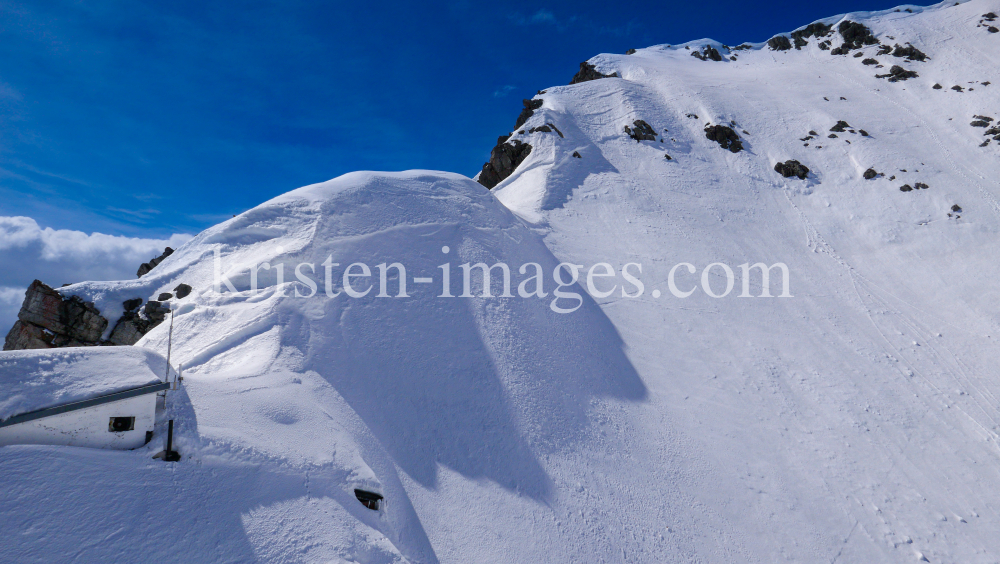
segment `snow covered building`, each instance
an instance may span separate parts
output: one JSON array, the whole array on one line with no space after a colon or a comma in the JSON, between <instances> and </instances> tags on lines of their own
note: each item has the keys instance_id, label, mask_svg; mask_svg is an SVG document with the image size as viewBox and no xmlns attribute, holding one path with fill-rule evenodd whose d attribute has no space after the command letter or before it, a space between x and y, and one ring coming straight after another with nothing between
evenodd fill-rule
<instances>
[{"instance_id":1,"label":"snow covered building","mask_svg":"<svg viewBox=\"0 0 1000 564\"><path fill-rule=\"evenodd\" d=\"M146 444L152 437L155 419L158 392L169 388L169 383L162 381L166 374L167 362L161 355L138 347L83 347L79 348L13 351L0 353L0 447L13 444L47 444L119 449L132 449Z\"/></svg>"}]
</instances>

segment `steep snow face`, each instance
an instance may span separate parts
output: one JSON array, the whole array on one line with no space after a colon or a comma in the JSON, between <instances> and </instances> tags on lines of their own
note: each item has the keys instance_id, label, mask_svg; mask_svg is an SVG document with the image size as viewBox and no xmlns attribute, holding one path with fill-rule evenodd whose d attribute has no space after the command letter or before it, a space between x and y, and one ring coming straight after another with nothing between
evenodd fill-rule
<instances>
[{"instance_id":1,"label":"steep snow face","mask_svg":"<svg viewBox=\"0 0 1000 564\"><path fill-rule=\"evenodd\" d=\"M176 560L179 544L192 561L530 562L835 561L854 562L993 561L1000 552L999 372L997 346L995 238L1000 226L998 140L980 147L1000 115L1000 84L989 84L1000 61L1000 35L981 22L996 2L977 1L831 18L832 33L777 52L762 42L737 51L708 40L593 58L596 72L619 76L546 89L542 104L512 137L533 145L529 156L491 192L461 175L434 172L356 173L288 193L202 233L139 280L77 284L63 290L94 302L113 322L126 298L152 298L185 282L195 290L175 304L171 360L185 366L183 388L166 399L185 460L175 466L149 460L159 441L129 454L29 446L0 448L0 521L9 543L0 544L0 561L55 561L86 548L87 560ZM445 263L457 297L466 263L507 263L517 284L522 264L539 263L548 281L546 297L441 298ZM601 280L573 313L556 313L551 274L560 261L579 265L641 263L642 295L620 276ZM791 298L743 298L740 264L787 264ZM853 48L843 55L842 21L861 23L898 58L847 26ZM364 297L350 298L342 274L353 262L368 264L371 276L348 279ZM384 494L384 508L372 512L353 499L354 487ZM138 344L166 354L169 328L164 322ZM810 170L804 179L777 173L774 166L794 159ZM734 290L720 299L727 284L722 265L736 271ZM394 262L405 265L408 297L399 297L401 275ZM755 277L746 293L761 296L764 285ZM378 264L386 264L385 297L381 296ZM907 42L928 57L910 61ZM783 293L774 270L770 293Z\"/></svg>"}]
</instances>

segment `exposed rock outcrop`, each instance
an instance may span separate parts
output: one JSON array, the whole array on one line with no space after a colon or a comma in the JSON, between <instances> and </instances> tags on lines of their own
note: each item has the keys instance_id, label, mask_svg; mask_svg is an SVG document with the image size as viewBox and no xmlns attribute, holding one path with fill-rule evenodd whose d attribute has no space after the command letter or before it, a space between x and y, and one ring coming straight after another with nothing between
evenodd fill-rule
<instances>
[{"instance_id":1,"label":"exposed rock outcrop","mask_svg":"<svg viewBox=\"0 0 1000 564\"><path fill-rule=\"evenodd\" d=\"M848 51L860 48L866 45L873 45L878 44L878 40L874 36L869 28L860 23L846 20L839 24L838 31L844 39L844 44L840 47L847 50L837 54L844 54Z\"/></svg>"},{"instance_id":2,"label":"exposed rock outcrop","mask_svg":"<svg viewBox=\"0 0 1000 564\"><path fill-rule=\"evenodd\" d=\"M697 51L692 51L691 55L703 61L710 60L720 62L724 60L720 53L713 46L705 45L701 52Z\"/></svg>"},{"instance_id":3,"label":"exposed rock outcrop","mask_svg":"<svg viewBox=\"0 0 1000 564\"><path fill-rule=\"evenodd\" d=\"M636 120L633 122L634 128L624 125L624 130L627 135L636 141L639 142L643 140L656 141L656 132L648 123L643 120Z\"/></svg>"},{"instance_id":4,"label":"exposed rock outcrop","mask_svg":"<svg viewBox=\"0 0 1000 564\"><path fill-rule=\"evenodd\" d=\"M897 44L891 54L896 57L905 57L907 60L924 62L928 57L923 52L908 43L905 47Z\"/></svg>"},{"instance_id":5,"label":"exposed rock outcrop","mask_svg":"<svg viewBox=\"0 0 1000 564\"><path fill-rule=\"evenodd\" d=\"M532 148L530 144L515 140L508 142L510 136L500 136L496 146L492 149L489 162L485 163L477 180L481 184L490 190L509 176L530 153Z\"/></svg>"},{"instance_id":6,"label":"exposed rock outcrop","mask_svg":"<svg viewBox=\"0 0 1000 564\"><path fill-rule=\"evenodd\" d=\"M101 337L108 325L108 320L104 318L91 302L85 302L77 296L65 298L55 290L36 279L28 288L16 322L6 337L3 350L39 349L60 347L91 346L101 344Z\"/></svg>"},{"instance_id":7,"label":"exposed rock outcrop","mask_svg":"<svg viewBox=\"0 0 1000 564\"><path fill-rule=\"evenodd\" d=\"M876 75L877 78L888 78L889 83L890 82L904 81L910 78L915 78L919 76L917 72L910 70L906 70L898 65L894 65L890 68L890 72L886 74Z\"/></svg>"},{"instance_id":8,"label":"exposed rock outcrop","mask_svg":"<svg viewBox=\"0 0 1000 564\"><path fill-rule=\"evenodd\" d=\"M524 99L522 102L524 107L517 119L515 124L514 129L518 129L533 115L535 110L539 109L543 104L543 99Z\"/></svg>"},{"instance_id":9,"label":"exposed rock outcrop","mask_svg":"<svg viewBox=\"0 0 1000 564\"><path fill-rule=\"evenodd\" d=\"M774 165L774 170L786 178L793 177L797 177L801 179L806 179L810 169L796 160L788 160L783 163L779 162Z\"/></svg>"},{"instance_id":10,"label":"exposed rock outcrop","mask_svg":"<svg viewBox=\"0 0 1000 564\"><path fill-rule=\"evenodd\" d=\"M598 79L618 77L616 72L608 75L603 74L596 70L595 66L587 62L582 62L580 65L580 69L572 79L570 85Z\"/></svg>"},{"instance_id":11,"label":"exposed rock outcrop","mask_svg":"<svg viewBox=\"0 0 1000 564\"><path fill-rule=\"evenodd\" d=\"M108 344L112 345L127 346L133 345L152 329L164 321L169 309L157 301L149 301L141 310L134 300L128 300L123 304L127 309L115 326L108 340Z\"/></svg>"},{"instance_id":12,"label":"exposed rock outcrop","mask_svg":"<svg viewBox=\"0 0 1000 564\"><path fill-rule=\"evenodd\" d=\"M137 272L137 277L141 277L149 272L159 264L167 257L173 253L173 249L168 246L160 256L152 259L147 263L143 263L139 268Z\"/></svg>"},{"instance_id":13,"label":"exposed rock outcrop","mask_svg":"<svg viewBox=\"0 0 1000 564\"><path fill-rule=\"evenodd\" d=\"M735 153L740 152L743 148L742 143L737 133L730 127L723 125L712 125L705 128L706 137L711 140L716 141L723 148Z\"/></svg>"},{"instance_id":14,"label":"exposed rock outcrop","mask_svg":"<svg viewBox=\"0 0 1000 564\"><path fill-rule=\"evenodd\" d=\"M791 43L788 37L781 35L776 36L768 40L767 45L773 50L777 51L781 51L790 50L792 47Z\"/></svg>"}]
</instances>

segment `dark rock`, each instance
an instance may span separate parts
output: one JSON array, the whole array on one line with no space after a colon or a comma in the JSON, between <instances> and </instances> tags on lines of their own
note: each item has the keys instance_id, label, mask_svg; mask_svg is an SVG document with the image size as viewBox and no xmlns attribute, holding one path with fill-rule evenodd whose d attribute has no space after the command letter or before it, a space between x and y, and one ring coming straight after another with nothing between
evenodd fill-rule
<instances>
[{"instance_id":1,"label":"dark rock","mask_svg":"<svg viewBox=\"0 0 1000 564\"><path fill-rule=\"evenodd\" d=\"M819 43L818 46L821 50L829 50L831 45L831 41L827 40Z\"/></svg>"},{"instance_id":2,"label":"dark rock","mask_svg":"<svg viewBox=\"0 0 1000 564\"><path fill-rule=\"evenodd\" d=\"M101 336L109 323L92 304L74 296L65 298L55 290L36 279L26 291L25 299L18 314L18 320L5 339L4 350L15 350L78 346L91 346L100 344Z\"/></svg>"},{"instance_id":3,"label":"dark rock","mask_svg":"<svg viewBox=\"0 0 1000 564\"><path fill-rule=\"evenodd\" d=\"M939 84L937 83L931 88L936 89L940 89L944 88Z\"/></svg>"},{"instance_id":4,"label":"dark rock","mask_svg":"<svg viewBox=\"0 0 1000 564\"><path fill-rule=\"evenodd\" d=\"M572 153L572 157L578 158L582 158L579 152L575 151Z\"/></svg>"},{"instance_id":5,"label":"dark rock","mask_svg":"<svg viewBox=\"0 0 1000 564\"><path fill-rule=\"evenodd\" d=\"M609 75L603 74L596 70L595 66L587 62L582 62L580 65L580 69L570 82L571 85L593 80L606 78L619 77L616 72Z\"/></svg>"},{"instance_id":6,"label":"dark rock","mask_svg":"<svg viewBox=\"0 0 1000 564\"><path fill-rule=\"evenodd\" d=\"M150 260L148 263L143 263L139 268L137 272L137 277L141 277L150 271L163 261L167 257L173 253L173 249L168 246L160 256Z\"/></svg>"},{"instance_id":7,"label":"dark rock","mask_svg":"<svg viewBox=\"0 0 1000 564\"><path fill-rule=\"evenodd\" d=\"M173 294L171 293L160 293L157 298L157 300L161 302L170 300L173 296Z\"/></svg>"},{"instance_id":8,"label":"dark rock","mask_svg":"<svg viewBox=\"0 0 1000 564\"><path fill-rule=\"evenodd\" d=\"M522 102L524 107L523 108L515 123L514 130L518 129L533 115L534 111L540 108L543 104L543 99L524 99Z\"/></svg>"},{"instance_id":9,"label":"dark rock","mask_svg":"<svg viewBox=\"0 0 1000 564\"><path fill-rule=\"evenodd\" d=\"M147 333L164 321L169 308L163 306L157 301L151 301L146 303L141 313L137 311L128 311L119 319L111 333L107 344L122 346L132 346Z\"/></svg>"},{"instance_id":10,"label":"dark rock","mask_svg":"<svg viewBox=\"0 0 1000 564\"><path fill-rule=\"evenodd\" d=\"M985 131L984 135L1000 135L1000 127L993 127Z\"/></svg>"},{"instance_id":11,"label":"dark rock","mask_svg":"<svg viewBox=\"0 0 1000 564\"><path fill-rule=\"evenodd\" d=\"M926 189L930 187L926 184L917 182L919 183L915 183L914 188L915 189Z\"/></svg>"},{"instance_id":12,"label":"dark rock","mask_svg":"<svg viewBox=\"0 0 1000 564\"><path fill-rule=\"evenodd\" d=\"M545 125L529 129L529 133L542 132L552 132L552 130L549 126Z\"/></svg>"},{"instance_id":13,"label":"dark rock","mask_svg":"<svg viewBox=\"0 0 1000 564\"><path fill-rule=\"evenodd\" d=\"M858 132L861 135L865 137L869 136L869 134L866 130L860 129L859 128Z\"/></svg>"},{"instance_id":14,"label":"dark rock","mask_svg":"<svg viewBox=\"0 0 1000 564\"><path fill-rule=\"evenodd\" d=\"M844 132L846 129L852 127L848 123L840 119L830 130L832 132Z\"/></svg>"},{"instance_id":15,"label":"dark rock","mask_svg":"<svg viewBox=\"0 0 1000 564\"><path fill-rule=\"evenodd\" d=\"M951 211L960 213L963 211L961 207L957 204L955 204L951 207Z\"/></svg>"},{"instance_id":16,"label":"dark rock","mask_svg":"<svg viewBox=\"0 0 1000 564\"><path fill-rule=\"evenodd\" d=\"M564 138L564 136L558 128L552 123L548 123L547 125L553 129L560 137L560 138Z\"/></svg>"},{"instance_id":17,"label":"dark rock","mask_svg":"<svg viewBox=\"0 0 1000 564\"><path fill-rule=\"evenodd\" d=\"M143 298L133 298L123 302L123 307L126 312L135 310L139 308L143 303Z\"/></svg>"},{"instance_id":18,"label":"dark rock","mask_svg":"<svg viewBox=\"0 0 1000 564\"><path fill-rule=\"evenodd\" d=\"M909 185L907 184L902 186L898 189L902 192L908 192L913 190L913 188Z\"/></svg>"},{"instance_id":19,"label":"dark rock","mask_svg":"<svg viewBox=\"0 0 1000 564\"><path fill-rule=\"evenodd\" d=\"M876 75L877 78L888 78L889 82L905 81L910 78L915 78L919 76L917 72L904 69L898 65L894 65L890 68L890 72L887 74Z\"/></svg>"},{"instance_id":20,"label":"dark rock","mask_svg":"<svg viewBox=\"0 0 1000 564\"><path fill-rule=\"evenodd\" d=\"M975 120L970 123L970 126L975 127L981 127L985 128L989 126L989 122L984 120Z\"/></svg>"},{"instance_id":21,"label":"dark rock","mask_svg":"<svg viewBox=\"0 0 1000 564\"><path fill-rule=\"evenodd\" d=\"M987 31L991 33L995 33L1000 32L1000 29L994 26L989 26L987 29Z\"/></svg>"},{"instance_id":22,"label":"dark rock","mask_svg":"<svg viewBox=\"0 0 1000 564\"><path fill-rule=\"evenodd\" d=\"M998 17L997 14L996 14L992 12L988 12L988 13L982 15L982 17L988 21L993 21Z\"/></svg>"},{"instance_id":23,"label":"dark rock","mask_svg":"<svg viewBox=\"0 0 1000 564\"><path fill-rule=\"evenodd\" d=\"M774 170L786 178L793 177L797 177L801 179L806 179L809 173L809 169L796 160L789 160L782 163L780 162L775 164Z\"/></svg>"},{"instance_id":24,"label":"dark rock","mask_svg":"<svg viewBox=\"0 0 1000 564\"><path fill-rule=\"evenodd\" d=\"M831 50L831 55L845 55L850 52L850 48L845 44L835 48Z\"/></svg>"},{"instance_id":25,"label":"dark rock","mask_svg":"<svg viewBox=\"0 0 1000 564\"><path fill-rule=\"evenodd\" d=\"M713 46L705 45L701 52L696 51L692 51L691 55L703 61L708 60L716 61L718 62L723 60L721 55Z\"/></svg>"},{"instance_id":26,"label":"dark rock","mask_svg":"<svg viewBox=\"0 0 1000 564\"><path fill-rule=\"evenodd\" d=\"M836 133L832 133L828 135L828 138L838 138L838 135L834 134Z\"/></svg>"},{"instance_id":27,"label":"dark rock","mask_svg":"<svg viewBox=\"0 0 1000 564\"><path fill-rule=\"evenodd\" d=\"M742 143L737 133L730 127L723 125L712 125L705 128L706 137L711 140L716 141L724 149L730 150L731 152L736 153L743 149Z\"/></svg>"},{"instance_id":28,"label":"dark rock","mask_svg":"<svg viewBox=\"0 0 1000 564\"><path fill-rule=\"evenodd\" d=\"M865 171L863 175L864 179L869 180L873 179L878 176L878 173L872 168L870 168Z\"/></svg>"},{"instance_id":29,"label":"dark rock","mask_svg":"<svg viewBox=\"0 0 1000 564\"><path fill-rule=\"evenodd\" d=\"M909 60L914 61L924 61L928 58L923 52L908 43L905 47L900 46L896 44L891 56L900 57L904 57Z\"/></svg>"},{"instance_id":30,"label":"dark rock","mask_svg":"<svg viewBox=\"0 0 1000 564\"><path fill-rule=\"evenodd\" d=\"M636 49L628 49L625 54L627 55L631 55L636 53L637 52Z\"/></svg>"},{"instance_id":31,"label":"dark rock","mask_svg":"<svg viewBox=\"0 0 1000 564\"><path fill-rule=\"evenodd\" d=\"M665 159L669 161L670 160L672 160L672 158L669 154L665 154Z\"/></svg>"},{"instance_id":32,"label":"dark rock","mask_svg":"<svg viewBox=\"0 0 1000 564\"><path fill-rule=\"evenodd\" d=\"M815 130L811 130L810 129L809 134L815 136L819 134L815 131Z\"/></svg>"},{"instance_id":33,"label":"dark rock","mask_svg":"<svg viewBox=\"0 0 1000 564\"><path fill-rule=\"evenodd\" d=\"M174 293L178 299L182 299L189 295L193 288L189 285L183 283L174 288Z\"/></svg>"},{"instance_id":34,"label":"dark rock","mask_svg":"<svg viewBox=\"0 0 1000 564\"><path fill-rule=\"evenodd\" d=\"M853 55L854 58L860 58L864 56L864 53L862 52L858 52Z\"/></svg>"},{"instance_id":35,"label":"dark rock","mask_svg":"<svg viewBox=\"0 0 1000 564\"><path fill-rule=\"evenodd\" d=\"M790 50L792 47L791 43L788 37L781 35L776 36L768 40L767 45L773 50L777 51L781 51Z\"/></svg>"},{"instance_id":36,"label":"dark rock","mask_svg":"<svg viewBox=\"0 0 1000 564\"><path fill-rule=\"evenodd\" d=\"M500 136L496 146L492 149L489 162L485 163L477 181L490 190L509 176L516 168L531 152L531 145L515 140L507 143L509 136Z\"/></svg>"},{"instance_id":37,"label":"dark rock","mask_svg":"<svg viewBox=\"0 0 1000 564\"><path fill-rule=\"evenodd\" d=\"M638 142L645 140L656 141L656 132L648 123L642 120L635 120L633 123L634 129L627 126L624 127L625 133L630 137Z\"/></svg>"},{"instance_id":38,"label":"dark rock","mask_svg":"<svg viewBox=\"0 0 1000 564\"><path fill-rule=\"evenodd\" d=\"M873 58L865 58L862 62L862 64L867 65L875 65L879 64L877 60Z\"/></svg>"},{"instance_id":39,"label":"dark rock","mask_svg":"<svg viewBox=\"0 0 1000 564\"><path fill-rule=\"evenodd\" d=\"M995 120L991 117L982 115L974 115L973 118L979 120L983 120L989 122L991 122Z\"/></svg>"},{"instance_id":40,"label":"dark rock","mask_svg":"<svg viewBox=\"0 0 1000 564\"><path fill-rule=\"evenodd\" d=\"M846 47L849 50L860 48L865 45L873 45L878 44L878 41L871 32L871 30L862 24L850 21L843 21L838 25L838 30L844 39L844 43L842 47Z\"/></svg>"},{"instance_id":41,"label":"dark rock","mask_svg":"<svg viewBox=\"0 0 1000 564\"><path fill-rule=\"evenodd\" d=\"M955 91L961 92L964 90L962 86L958 85L955 85L950 88Z\"/></svg>"},{"instance_id":42,"label":"dark rock","mask_svg":"<svg viewBox=\"0 0 1000 564\"><path fill-rule=\"evenodd\" d=\"M747 50L752 49L752 45L751 45L747 43L743 43L743 44L737 46L732 49L732 50L736 51Z\"/></svg>"},{"instance_id":43,"label":"dark rock","mask_svg":"<svg viewBox=\"0 0 1000 564\"><path fill-rule=\"evenodd\" d=\"M812 36L817 38L829 35L833 26L824 23L816 22L805 27L804 29L795 31L790 34L794 42L795 48L799 49L809 43L805 39Z\"/></svg>"}]
</instances>

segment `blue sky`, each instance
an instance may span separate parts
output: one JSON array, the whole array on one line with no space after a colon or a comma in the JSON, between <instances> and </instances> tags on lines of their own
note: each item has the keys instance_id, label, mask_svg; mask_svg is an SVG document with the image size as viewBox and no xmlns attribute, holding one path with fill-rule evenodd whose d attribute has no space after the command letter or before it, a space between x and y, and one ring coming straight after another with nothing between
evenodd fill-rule
<instances>
[{"instance_id":1,"label":"blue sky","mask_svg":"<svg viewBox=\"0 0 1000 564\"><path fill-rule=\"evenodd\" d=\"M828 2L587 2L512 3L457 2L434 5L416 2L66 2L0 3L0 216L28 216L44 227L135 237L165 238L175 233L193 233L283 192L359 169L440 169L475 175L499 135L510 131L524 98L547 86L568 83L580 62L600 53L709 37L731 44L762 40L825 16L851 11L889 8L895 4L877 0Z\"/></svg>"}]
</instances>

